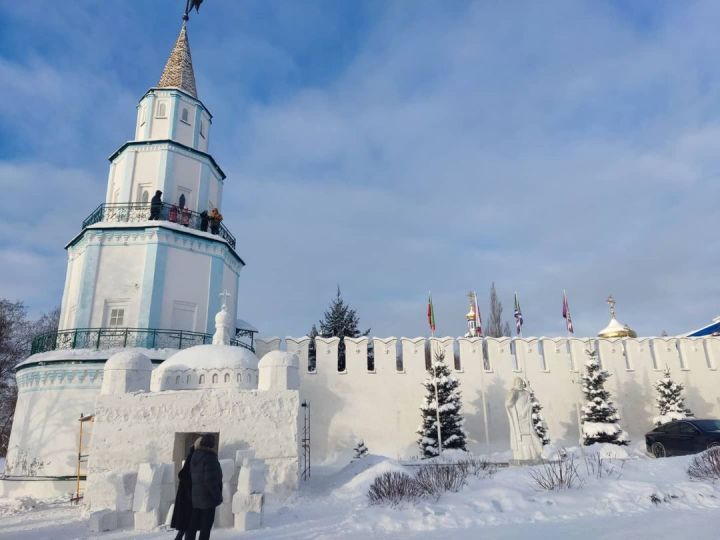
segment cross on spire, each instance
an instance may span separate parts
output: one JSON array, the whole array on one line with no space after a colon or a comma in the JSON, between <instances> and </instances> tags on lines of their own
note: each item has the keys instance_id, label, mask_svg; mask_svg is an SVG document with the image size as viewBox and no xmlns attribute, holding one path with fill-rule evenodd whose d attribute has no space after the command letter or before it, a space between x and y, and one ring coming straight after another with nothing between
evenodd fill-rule
<instances>
[{"instance_id":1,"label":"cross on spire","mask_svg":"<svg viewBox=\"0 0 720 540\"><path fill-rule=\"evenodd\" d=\"M222 299L222 306L225 307L227 306L226 301L227 303L227 299L231 296L230 292L226 289L224 289L219 295Z\"/></svg>"},{"instance_id":2,"label":"cross on spire","mask_svg":"<svg viewBox=\"0 0 720 540\"><path fill-rule=\"evenodd\" d=\"M609 295L607 301L608 304L610 308L610 313L612 318L615 318L615 306L616 302L612 295Z\"/></svg>"}]
</instances>

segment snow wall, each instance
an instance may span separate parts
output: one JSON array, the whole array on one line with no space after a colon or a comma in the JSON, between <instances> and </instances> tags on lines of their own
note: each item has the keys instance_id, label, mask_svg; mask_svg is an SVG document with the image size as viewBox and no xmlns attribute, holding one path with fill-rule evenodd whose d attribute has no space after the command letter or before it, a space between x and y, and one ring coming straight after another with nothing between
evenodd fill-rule
<instances>
[{"instance_id":1,"label":"snow wall","mask_svg":"<svg viewBox=\"0 0 720 540\"><path fill-rule=\"evenodd\" d=\"M528 378L541 403L553 442L565 445L577 445L579 438L579 410L582 405L580 378L588 349L597 350L602 366L612 374L607 384L621 417L621 425L629 432L633 442L641 441L652 426L652 417L656 414L654 384L667 365L671 370L673 378L685 385L686 403L698 417L720 417L720 375L716 369L720 360L720 338L569 339L563 338L434 338L371 338L374 351L374 370L369 370L367 360L368 338L346 339L346 368L338 372L338 338L316 338L316 370L308 371L308 338L258 338L256 345L258 357L279 347L300 355L301 398L310 402L312 423L311 442L313 463L344 461L350 457L356 440L363 439L371 452L396 457L417 455L416 430L420 422L419 410L424 394L426 349L443 348L448 364L461 384L465 428L469 436L469 450L480 453L509 450L509 427L504 406L505 396L515 377Z\"/></svg>"}]
</instances>

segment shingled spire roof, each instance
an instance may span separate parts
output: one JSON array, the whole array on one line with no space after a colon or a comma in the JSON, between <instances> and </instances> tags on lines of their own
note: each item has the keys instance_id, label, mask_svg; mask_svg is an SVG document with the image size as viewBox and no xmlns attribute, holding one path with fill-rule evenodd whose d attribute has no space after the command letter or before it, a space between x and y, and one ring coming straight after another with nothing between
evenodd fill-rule
<instances>
[{"instance_id":1,"label":"shingled spire roof","mask_svg":"<svg viewBox=\"0 0 720 540\"><path fill-rule=\"evenodd\" d=\"M166 64L157 87L168 87L179 88L197 99L197 94L194 74L191 56L185 23L183 23L181 30Z\"/></svg>"}]
</instances>

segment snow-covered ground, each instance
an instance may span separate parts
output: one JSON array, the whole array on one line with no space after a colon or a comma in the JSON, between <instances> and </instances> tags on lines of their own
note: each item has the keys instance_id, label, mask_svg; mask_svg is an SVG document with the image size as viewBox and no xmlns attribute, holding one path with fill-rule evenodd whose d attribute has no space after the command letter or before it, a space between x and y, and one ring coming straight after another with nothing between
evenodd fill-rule
<instances>
[{"instance_id":1,"label":"snow-covered ground","mask_svg":"<svg viewBox=\"0 0 720 540\"><path fill-rule=\"evenodd\" d=\"M367 501L367 489L375 476L387 470L409 470L393 460L371 455L333 474L316 474L293 499L282 506L267 508L264 529L243 534L242 537L271 540L292 539L328 539L356 540L372 538L474 539L478 538L509 539L591 539L684 538L689 534L698 538L716 538L720 516L720 488L711 483L688 480L686 471L690 456L657 460L644 456L637 448L628 460L611 460L612 474L601 479L586 473L585 462L580 456L576 462L585 482L583 487L557 492L539 491L529 476L530 467L512 467L500 470L491 478L473 478L461 492L443 495L437 502L429 500L398 508L370 506ZM0 538L65 540L78 538L127 539L169 539L172 532L163 530L147 533L117 531L96 536L89 532L81 509L59 501L13 501L0 499ZM239 537L235 531L227 529L213 531L213 539L227 539Z\"/></svg>"}]
</instances>

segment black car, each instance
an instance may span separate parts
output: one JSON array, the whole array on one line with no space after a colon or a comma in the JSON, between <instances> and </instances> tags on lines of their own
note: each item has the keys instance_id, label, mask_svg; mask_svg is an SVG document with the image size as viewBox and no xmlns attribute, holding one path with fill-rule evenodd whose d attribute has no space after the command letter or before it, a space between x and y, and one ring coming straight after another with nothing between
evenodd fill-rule
<instances>
[{"instance_id":1,"label":"black car","mask_svg":"<svg viewBox=\"0 0 720 540\"><path fill-rule=\"evenodd\" d=\"M670 422L657 427L645 435L647 451L657 458L675 455L686 455L701 452L713 446L720 446L720 420L688 418L684 420Z\"/></svg>"}]
</instances>

